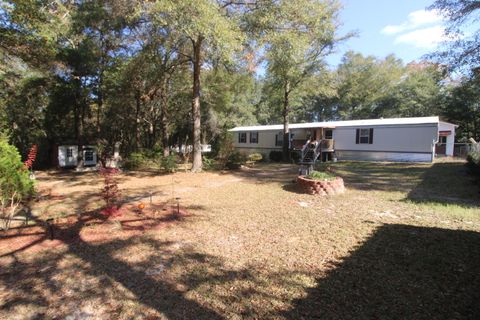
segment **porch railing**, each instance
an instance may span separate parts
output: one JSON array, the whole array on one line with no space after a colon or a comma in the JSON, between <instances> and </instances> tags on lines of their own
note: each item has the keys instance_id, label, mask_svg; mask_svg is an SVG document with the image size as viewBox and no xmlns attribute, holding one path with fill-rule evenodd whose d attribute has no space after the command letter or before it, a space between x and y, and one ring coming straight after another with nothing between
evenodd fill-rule
<instances>
[{"instance_id":1,"label":"porch railing","mask_svg":"<svg viewBox=\"0 0 480 320\"><path fill-rule=\"evenodd\" d=\"M301 150L301 161L302 159L302 162L305 157L308 151L308 145L310 144L311 140L309 140L311 139L307 140L305 144L303 146Z\"/></svg>"}]
</instances>

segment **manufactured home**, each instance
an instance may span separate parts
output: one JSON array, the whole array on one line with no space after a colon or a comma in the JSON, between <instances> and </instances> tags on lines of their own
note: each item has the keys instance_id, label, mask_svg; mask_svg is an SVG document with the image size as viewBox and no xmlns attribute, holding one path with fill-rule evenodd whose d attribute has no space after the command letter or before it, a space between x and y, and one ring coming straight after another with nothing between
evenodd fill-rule
<instances>
[{"instance_id":1,"label":"manufactured home","mask_svg":"<svg viewBox=\"0 0 480 320\"><path fill-rule=\"evenodd\" d=\"M303 123L290 124L289 147L292 152L298 152L302 161L310 161L334 159L343 160L392 161L432 162L437 155L453 156L456 125L439 120L439 116L429 117L377 119ZM256 126L237 127L230 130L234 135L234 147L242 153L262 153L267 159L271 151L282 151L283 139L283 125L260 125Z\"/></svg>"}]
</instances>

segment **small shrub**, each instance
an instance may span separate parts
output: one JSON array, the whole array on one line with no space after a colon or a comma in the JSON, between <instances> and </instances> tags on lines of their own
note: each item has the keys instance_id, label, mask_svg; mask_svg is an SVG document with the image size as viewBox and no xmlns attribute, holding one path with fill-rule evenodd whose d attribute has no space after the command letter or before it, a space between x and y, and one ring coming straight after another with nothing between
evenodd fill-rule
<instances>
[{"instance_id":1,"label":"small shrub","mask_svg":"<svg viewBox=\"0 0 480 320\"><path fill-rule=\"evenodd\" d=\"M124 168L128 170L135 170L147 168L154 168L158 169L159 165L161 165L163 158L163 153L162 149L158 148L151 149L145 149L140 152L135 152L130 154L124 163Z\"/></svg>"},{"instance_id":2,"label":"small shrub","mask_svg":"<svg viewBox=\"0 0 480 320\"><path fill-rule=\"evenodd\" d=\"M218 140L217 144L219 147L217 155L217 158L222 168L228 167L227 163L228 164L232 155L236 152L234 147L232 134L228 132L225 132Z\"/></svg>"},{"instance_id":3,"label":"small shrub","mask_svg":"<svg viewBox=\"0 0 480 320\"><path fill-rule=\"evenodd\" d=\"M331 164L323 162L318 162L315 166L315 171L317 171L331 173L333 174L335 172L331 165Z\"/></svg>"},{"instance_id":4,"label":"small shrub","mask_svg":"<svg viewBox=\"0 0 480 320\"><path fill-rule=\"evenodd\" d=\"M282 161L283 157L283 152L281 151L271 151L269 155L269 158L271 161L278 162Z\"/></svg>"},{"instance_id":5,"label":"small shrub","mask_svg":"<svg viewBox=\"0 0 480 320\"><path fill-rule=\"evenodd\" d=\"M238 151L234 151L234 152L230 154L229 158L227 159L226 166L229 169L237 169L243 164L247 161L247 157L243 154Z\"/></svg>"},{"instance_id":6,"label":"small shrub","mask_svg":"<svg viewBox=\"0 0 480 320\"><path fill-rule=\"evenodd\" d=\"M105 202L105 208L100 212L106 216L117 216L119 212L116 204L119 200L120 192L118 186L118 182L116 177L119 172L119 170L115 168L107 168L101 167L99 172L103 178L103 182L104 184L101 190L101 196Z\"/></svg>"},{"instance_id":7,"label":"small shrub","mask_svg":"<svg viewBox=\"0 0 480 320\"><path fill-rule=\"evenodd\" d=\"M472 173L477 175L480 176L480 152L472 151L467 156L467 165L470 170Z\"/></svg>"},{"instance_id":8,"label":"small shrub","mask_svg":"<svg viewBox=\"0 0 480 320\"><path fill-rule=\"evenodd\" d=\"M155 145L152 149L145 149L142 151L143 157L147 160L158 160L162 158L163 156L163 148L159 146Z\"/></svg>"},{"instance_id":9,"label":"small shrub","mask_svg":"<svg viewBox=\"0 0 480 320\"><path fill-rule=\"evenodd\" d=\"M22 201L32 195L34 191L34 186L33 182L29 177L29 173L25 165L21 162L21 158L17 148L8 143L8 135L0 133L0 215L4 220L3 228L8 229L10 225L11 221Z\"/></svg>"},{"instance_id":10,"label":"small shrub","mask_svg":"<svg viewBox=\"0 0 480 320\"><path fill-rule=\"evenodd\" d=\"M214 159L211 159L205 156L204 155L202 159L203 163L203 169L206 170L210 170L214 167L215 161L214 163Z\"/></svg>"},{"instance_id":11,"label":"small shrub","mask_svg":"<svg viewBox=\"0 0 480 320\"><path fill-rule=\"evenodd\" d=\"M37 149L38 151L37 145L33 144L31 148L27 157L27 159L24 163L24 166L28 169L32 169L33 165L34 161L35 162L37 154Z\"/></svg>"},{"instance_id":12,"label":"small shrub","mask_svg":"<svg viewBox=\"0 0 480 320\"><path fill-rule=\"evenodd\" d=\"M146 158L143 153L137 152L133 152L135 153L131 153L125 161L124 167L128 170L136 170L140 168L145 162Z\"/></svg>"},{"instance_id":13,"label":"small shrub","mask_svg":"<svg viewBox=\"0 0 480 320\"><path fill-rule=\"evenodd\" d=\"M166 172L173 173L178 169L177 160L177 159L176 155L172 154L170 154L170 155L161 159L161 165L162 167Z\"/></svg>"},{"instance_id":14,"label":"small shrub","mask_svg":"<svg viewBox=\"0 0 480 320\"><path fill-rule=\"evenodd\" d=\"M258 162L256 161L261 161L263 158L262 154L258 153L253 153L248 156L248 160L251 161Z\"/></svg>"},{"instance_id":15,"label":"small shrub","mask_svg":"<svg viewBox=\"0 0 480 320\"><path fill-rule=\"evenodd\" d=\"M306 177L313 180L324 180L328 181L333 180L337 177L331 173L327 172L315 171L313 171Z\"/></svg>"}]
</instances>

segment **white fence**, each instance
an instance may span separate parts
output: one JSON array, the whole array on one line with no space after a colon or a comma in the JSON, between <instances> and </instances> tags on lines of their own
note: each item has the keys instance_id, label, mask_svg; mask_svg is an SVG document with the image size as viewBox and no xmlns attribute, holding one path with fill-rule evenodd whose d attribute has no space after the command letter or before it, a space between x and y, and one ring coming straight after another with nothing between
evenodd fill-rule
<instances>
[{"instance_id":1,"label":"white fence","mask_svg":"<svg viewBox=\"0 0 480 320\"><path fill-rule=\"evenodd\" d=\"M189 153L193 151L193 146L191 145L182 145L180 146L175 146L170 148L171 150L177 153L183 153L181 154ZM208 153L212 151L211 145L207 144L202 144L201 147L201 152L204 153Z\"/></svg>"}]
</instances>

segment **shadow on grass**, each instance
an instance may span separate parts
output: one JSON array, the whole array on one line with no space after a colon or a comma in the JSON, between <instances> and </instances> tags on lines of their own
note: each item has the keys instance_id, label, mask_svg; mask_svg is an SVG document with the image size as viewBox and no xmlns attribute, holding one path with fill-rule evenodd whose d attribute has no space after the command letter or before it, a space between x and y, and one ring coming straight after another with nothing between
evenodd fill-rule
<instances>
[{"instance_id":1,"label":"shadow on grass","mask_svg":"<svg viewBox=\"0 0 480 320\"><path fill-rule=\"evenodd\" d=\"M255 166L250 168L245 167L235 170L228 171L233 175L256 183L262 184L273 183L286 183L293 182L296 178L298 174L298 165L293 164L277 163L260 163Z\"/></svg>"},{"instance_id":2,"label":"shadow on grass","mask_svg":"<svg viewBox=\"0 0 480 320\"><path fill-rule=\"evenodd\" d=\"M408 192L413 189L416 185L420 183L422 174L430 167L430 164L400 163L364 162L344 161L332 164L332 168L344 179L345 185L348 189L367 190L374 190L392 192Z\"/></svg>"},{"instance_id":3,"label":"shadow on grass","mask_svg":"<svg viewBox=\"0 0 480 320\"><path fill-rule=\"evenodd\" d=\"M289 192L299 194L307 194L303 191L302 191L298 184L298 183L291 182L291 183L284 184L282 187L283 190Z\"/></svg>"},{"instance_id":4,"label":"shadow on grass","mask_svg":"<svg viewBox=\"0 0 480 320\"><path fill-rule=\"evenodd\" d=\"M342 162L331 165L344 180L346 188L361 190L373 190L391 192L402 192L406 194L405 200L420 203L454 204L466 207L478 207L480 203L479 191L478 187L474 182L474 178L469 175L464 163L458 162L440 162L432 164L406 163L351 162Z\"/></svg>"},{"instance_id":5,"label":"shadow on grass","mask_svg":"<svg viewBox=\"0 0 480 320\"><path fill-rule=\"evenodd\" d=\"M72 295L72 290L76 301L84 299L105 299L107 291L114 291L116 282L134 295L134 299L141 305L147 306L169 318L187 318L222 319L216 312L202 306L196 302L185 298L183 290L177 288L176 284L153 276L148 270L158 268L158 262L162 261L162 268L165 268L165 257L172 252L167 248L172 243L142 239L142 245L153 246L161 255L136 264L129 263L116 257L114 253L124 250L138 243L135 236L124 239L117 239L106 242L97 243L84 241L79 232L93 220L106 220L102 216L95 213L89 213L79 218L74 224L64 228L55 230L55 241L59 240L66 245L65 251L60 254L49 253L47 258L41 258L30 264L17 261L9 268L3 268L0 283L1 287L10 288L15 292L13 297L2 302L0 306L0 312L9 313L22 308L34 310L33 318L52 317L47 313L52 304L51 299L55 296ZM74 266L69 266L68 271L56 268L66 256L73 256L81 260ZM64 315L57 309L54 317L65 317L77 310L76 306L71 305ZM165 220L181 222L181 218L172 212ZM94 283L85 284L83 290L81 282L90 277L95 277ZM16 258L16 254L26 249L25 247L4 255ZM70 277L79 284L73 284L68 288L64 288L62 283L68 284ZM202 261L208 259L200 254L196 254L187 258L193 257ZM47 231L44 235L28 247L45 240ZM186 259L181 253L176 259ZM138 314L134 316L145 317L149 314ZM127 301L133 297L122 297ZM127 223L125 230L131 229ZM41 221L37 221L38 225L43 225ZM194 264L197 260L188 262Z\"/></svg>"},{"instance_id":6,"label":"shadow on grass","mask_svg":"<svg viewBox=\"0 0 480 320\"><path fill-rule=\"evenodd\" d=\"M478 185L474 184L474 178L468 172L466 166L462 163L457 162L455 163L435 163L420 176L420 181L415 187L411 189L406 198L406 200L412 201L418 203L434 203L446 205L453 204L465 207L476 207L480 206L480 197Z\"/></svg>"},{"instance_id":7,"label":"shadow on grass","mask_svg":"<svg viewBox=\"0 0 480 320\"><path fill-rule=\"evenodd\" d=\"M371 237L328 273L325 278L318 279L318 286L308 290L306 297L295 301L293 309L282 315L289 319L467 319L479 319L480 312L480 233L468 231L418 227L403 225L383 225Z\"/></svg>"}]
</instances>

